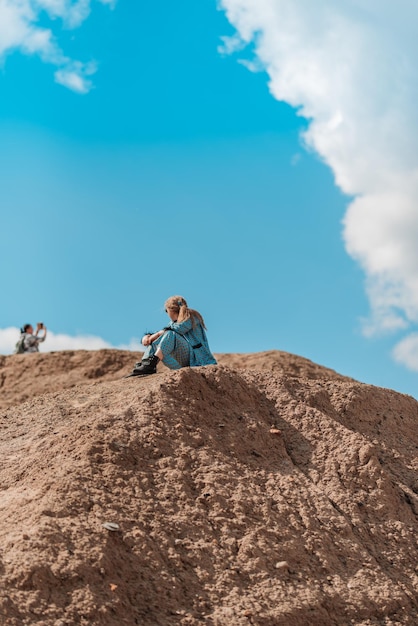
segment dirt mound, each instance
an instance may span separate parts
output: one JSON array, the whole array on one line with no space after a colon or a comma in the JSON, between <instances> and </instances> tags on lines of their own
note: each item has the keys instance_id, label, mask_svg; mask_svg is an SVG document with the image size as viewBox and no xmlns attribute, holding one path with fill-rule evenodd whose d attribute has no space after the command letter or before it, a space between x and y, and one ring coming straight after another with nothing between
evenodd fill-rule
<instances>
[{"instance_id":1,"label":"dirt mound","mask_svg":"<svg viewBox=\"0 0 418 626\"><path fill-rule=\"evenodd\" d=\"M406 395L357 383L306 361L307 374L297 376L293 367L265 368L266 354L260 370L219 365L162 373L143 379L120 379L126 353L101 352L112 361L95 379L84 374L99 366L92 355L90 365L82 359L76 387L44 394L2 410L0 421L0 623L5 626L135 626L199 626L326 626L417 625L418 619L417 516L418 512L417 435L418 402ZM56 362L56 355L34 355L56 381L65 384Z\"/></svg>"},{"instance_id":2,"label":"dirt mound","mask_svg":"<svg viewBox=\"0 0 418 626\"><path fill-rule=\"evenodd\" d=\"M133 353L129 351L112 350L87 351L83 350L0 356L0 410L48 392L64 390L82 384L90 384L95 380L114 380L120 378L129 371L135 361L141 359L141 353Z\"/></svg>"},{"instance_id":3,"label":"dirt mound","mask_svg":"<svg viewBox=\"0 0 418 626\"><path fill-rule=\"evenodd\" d=\"M77 385L88 384L95 380L118 380L131 371L133 364L141 359L142 353L134 353L130 351L104 349L95 351L79 350L5 356L0 356L0 410L42 394L71 388ZM305 358L278 351L270 351L256 354L226 354L216 355L219 363L236 368L251 368L276 372L285 372L290 375L303 376L307 378L331 378L346 379L332 370L317 365ZM160 365L159 371L165 371L164 365Z\"/></svg>"},{"instance_id":4,"label":"dirt mound","mask_svg":"<svg viewBox=\"0 0 418 626\"><path fill-rule=\"evenodd\" d=\"M240 369L252 369L305 378L315 380L321 379L344 380L354 380L350 378L339 374L333 370L317 364L305 358L282 351L273 350L259 353L241 354L220 354L216 355L218 363L227 366Z\"/></svg>"}]
</instances>

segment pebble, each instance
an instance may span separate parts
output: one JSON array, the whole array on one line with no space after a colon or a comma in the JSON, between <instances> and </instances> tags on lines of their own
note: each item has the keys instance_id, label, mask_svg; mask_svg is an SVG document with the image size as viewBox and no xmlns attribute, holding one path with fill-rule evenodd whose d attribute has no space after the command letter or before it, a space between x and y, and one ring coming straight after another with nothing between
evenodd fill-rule
<instances>
[{"instance_id":1,"label":"pebble","mask_svg":"<svg viewBox=\"0 0 418 626\"><path fill-rule=\"evenodd\" d=\"M118 524L113 522L106 522L102 524L103 528L104 528L110 531L116 531L120 528Z\"/></svg>"}]
</instances>

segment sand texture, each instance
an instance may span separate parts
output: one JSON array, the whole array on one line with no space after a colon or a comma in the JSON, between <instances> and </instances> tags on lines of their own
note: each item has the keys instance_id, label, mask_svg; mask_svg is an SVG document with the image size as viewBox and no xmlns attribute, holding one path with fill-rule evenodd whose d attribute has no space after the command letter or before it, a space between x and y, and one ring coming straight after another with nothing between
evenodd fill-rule
<instances>
[{"instance_id":1,"label":"sand texture","mask_svg":"<svg viewBox=\"0 0 418 626\"><path fill-rule=\"evenodd\" d=\"M156 376L123 379L140 355L111 349L0 357L0 626L389 626L418 624L418 402L409 396L357 382L297 356L277 351L255 354L217 355L220 364L171 372L160 365Z\"/></svg>"}]
</instances>

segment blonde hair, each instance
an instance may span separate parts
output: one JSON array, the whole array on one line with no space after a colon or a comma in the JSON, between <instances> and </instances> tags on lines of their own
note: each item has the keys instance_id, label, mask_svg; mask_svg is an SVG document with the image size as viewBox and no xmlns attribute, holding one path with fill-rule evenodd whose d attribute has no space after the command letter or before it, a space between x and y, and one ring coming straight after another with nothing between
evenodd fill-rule
<instances>
[{"instance_id":1,"label":"blonde hair","mask_svg":"<svg viewBox=\"0 0 418 626\"><path fill-rule=\"evenodd\" d=\"M193 328L196 324L196 322L201 324L203 328L207 329L206 328L202 315L198 311L189 308L185 299L181 296L176 295L168 298L165 302L164 306L166 310L170 310L175 311L178 315L177 322L182 322L188 319L191 319Z\"/></svg>"}]
</instances>

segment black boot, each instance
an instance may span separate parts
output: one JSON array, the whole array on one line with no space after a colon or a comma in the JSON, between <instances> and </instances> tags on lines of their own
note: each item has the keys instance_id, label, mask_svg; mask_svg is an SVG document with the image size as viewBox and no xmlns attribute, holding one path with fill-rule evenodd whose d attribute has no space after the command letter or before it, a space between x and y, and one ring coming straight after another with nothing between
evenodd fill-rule
<instances>
[{"instance_id":1,"label":"black boot","mask_svg":"<svg viewBox=\"0 0 418 626\"><path fill-rule=\"evenodd\" d=\"M156 373L156 369L160 359L154 355L149 357L145 358L139 363L136 364L132 372L129 376L142 376L154 374Z\"/></svg>"}]
</instances>

